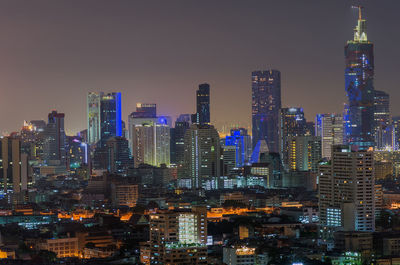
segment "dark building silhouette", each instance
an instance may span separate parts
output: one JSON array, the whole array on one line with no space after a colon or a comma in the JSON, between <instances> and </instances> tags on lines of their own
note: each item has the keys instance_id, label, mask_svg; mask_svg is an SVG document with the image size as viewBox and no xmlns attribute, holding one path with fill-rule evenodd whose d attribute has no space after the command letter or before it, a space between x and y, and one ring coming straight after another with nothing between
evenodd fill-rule
<instances>
[{"instance_id":1,"label":"dark building silhouette","mask_svg":"<svg viewBox=\"0 0 400 265\"><path fill-rule=\"evenodd\" d=\"M196 114L193 115L192 120L193 123L196 123L201 125L206 124L210 124L210 85L206 83L199 85L199 89L196 92Z\"/></svg>"}]
</instances>

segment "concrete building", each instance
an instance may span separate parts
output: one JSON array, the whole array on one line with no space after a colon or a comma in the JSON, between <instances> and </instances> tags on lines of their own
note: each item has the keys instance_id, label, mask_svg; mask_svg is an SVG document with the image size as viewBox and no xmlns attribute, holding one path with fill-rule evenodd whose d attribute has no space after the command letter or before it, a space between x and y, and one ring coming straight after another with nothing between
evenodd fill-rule
<instances>
[{"instance_id":1,"label":"concrete building","mask_svg":"<svg viewBox=\"0 0 400 265\"><path fill-rule=\"evenodd\" d=\"M341 230L346 231L373 232L375 228L375 190L374 186L375 182L374 174L373 151L351 151L349 146L340 145L333 147L331 162L320 166L319 175L319 193L320 231L324 238L331 238L333 231Z\"/></svg>"}]
</instances>

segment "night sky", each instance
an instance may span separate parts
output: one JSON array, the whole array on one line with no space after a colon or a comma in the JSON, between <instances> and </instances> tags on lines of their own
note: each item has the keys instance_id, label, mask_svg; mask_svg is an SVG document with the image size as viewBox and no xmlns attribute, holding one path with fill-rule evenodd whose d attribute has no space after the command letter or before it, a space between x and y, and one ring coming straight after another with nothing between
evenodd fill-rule
<instances>
[{"instance_id":1,"label":"night sky","mask_svg":"<svg viewBox=\"0 0 400 265\"><path fill-rule=\"evenodd\" d=\"M375 45L375 88L390 93L393 115L400 115L399 64L400 24L399 19L400 1L355 1L343 0L327 1L207 0L197 1L193 0L142 0L94 0L36 1L2 0L0 4L0 55L0 132L9 132L20 129L24 120L45 119L52 108L66 114L66 131L72 133L86 128L86 92L91 91L122 91L123 117L127 121L127 115L134 110L137 102L157 103L159 114L175 116L181 113L193 113L195 109L195 91L199 83L208 82L211 86L211 119L219 128L224 124L237 123L247 127L251 122L251 71L274 68L282 72L282 106L303 106L308 119L314 119L314 114L322 112L341 112L346 99L344 88L344 46L347 40L352 39L358 11L349 7L354 3L363 3L366 20L368 37Z\"/></svg>"}]
</instances>

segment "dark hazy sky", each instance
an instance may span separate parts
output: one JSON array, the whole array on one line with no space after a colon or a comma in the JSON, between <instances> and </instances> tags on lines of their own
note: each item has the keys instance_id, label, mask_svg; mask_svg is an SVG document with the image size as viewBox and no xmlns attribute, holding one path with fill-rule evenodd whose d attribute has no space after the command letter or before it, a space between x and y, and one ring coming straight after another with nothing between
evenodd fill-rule
<instances>
[{"instance_id":1,"label":"dark hazy sky","mask_svg":"<svg viewBox=\"0 0 400 265\"><path fill-rule=\"evenodd\" d=\"M71 133L86 128L86 93L91 90L122 91L124 120L133 111L137 102L157 103L159 114L174 115L194 112L195 91L199 83L208 82L211 86L211 117L215 124L229 123L250 124L251 90L251 71L272 68L280 70L282 74L282 106L303 106L308 119L313 119L315 114L321 112L340 112L345 101L344 80L344 43L353 36L353 29L356 24L357 12L350 8L351 4L360 2L364 5L368 36L375 44L375 88L390 92L393 114L400 114L399 98L400 26L399 17L400 1L300 0L285 1L221 0L157 0L136 1L132 0L61 0L36 1L0 0L0 132L20 129L23 120L44 119L52 108L66 113L66 127Z\"/></svg>"}]
</instances>

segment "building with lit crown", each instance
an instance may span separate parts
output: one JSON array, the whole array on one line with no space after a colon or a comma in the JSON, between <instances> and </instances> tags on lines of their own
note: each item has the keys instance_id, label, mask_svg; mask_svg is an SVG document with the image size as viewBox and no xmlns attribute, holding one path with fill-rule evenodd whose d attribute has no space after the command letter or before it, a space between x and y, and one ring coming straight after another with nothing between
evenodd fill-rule
<instances>
[{"instance_id":1,"label":"building with lit crown","mask_svg":"<svg viewBox=\"0 0 400 265\"><path fill-rule=\"evenodd\" d=\"M354 31L354 36L353 40L348 41L345 47L345 61L346 65L345 72L345 88L348 99L348 103L346 107L346 119L345 128L346 142L352 146L356 150L364 150L369 148L375 146L374 131L374 87L373 83L374 75L374 65L373 44L368 40L366 30L366 20L362 18L361 11L361 7L359 7L359 14L358 23Z\"/></svg>"}]
</instances>

